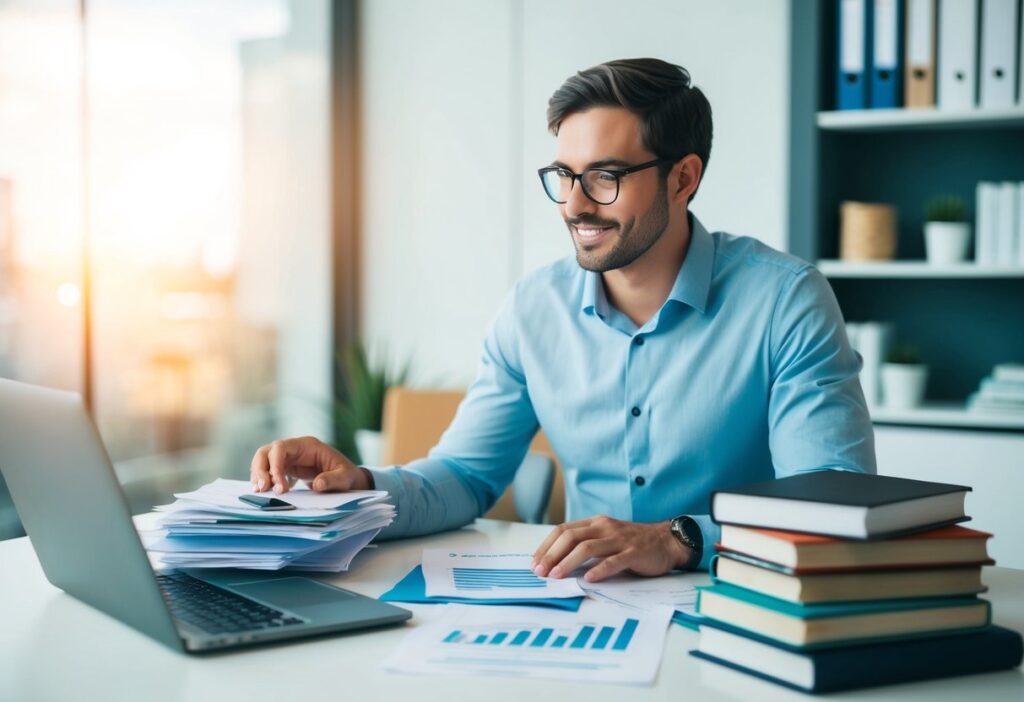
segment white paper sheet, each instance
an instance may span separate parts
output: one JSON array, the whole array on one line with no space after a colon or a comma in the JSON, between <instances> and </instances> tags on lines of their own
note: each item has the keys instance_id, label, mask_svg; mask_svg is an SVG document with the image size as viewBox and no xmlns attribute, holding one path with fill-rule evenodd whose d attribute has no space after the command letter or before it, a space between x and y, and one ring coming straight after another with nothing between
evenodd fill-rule
<instances>
[{"instance_id":1,"label":"white paper sheet","mask_svg":"<svg viewBox=\"0 0 1024 702\"><path fill-rule=\"evenodd\" d=\"M288 492L282 495L277 495L271 491L260 493L253 493L251 482L239 480L218 479L194 491L175 494L177 498L233 511L240 510L242 514L254 512L261 513L261 510L240 501L239 496L246 494L258 494L276 498L293 505L298 509L276 515L303 516L306 511L316 512L332 512L369 505L387 498L387 491L355 491L340 493L321 493L308 489L303 483L299 483Z\"/></svg>"},{"instance_id":2,"label":"white paper sheet","mask_svg":"<svg viewBox=\"0 0 1024 702\"><path fill-rule=\"evenodd\" d=\"M669 606L633 613L618 606L585 600L578 612L563 612L534 607L446 604L440 617L413 630L381 665L385 670L416 674L472 674L561 679L601 683L649 685L654 682L663 655L666 632L673 611Z\"/></svg>"},{"instance_id":3,"label":"white paper sheet","mask_svg":"<svg viewBox=\"0 0 1024 702\"><path fill-rule=\"evenodd\" d=\"M697 585L706 585L708 578L703 574L675 574L651 578L630 576L618 576L596 583L591 583L579 578L578 583L590 598L597 600L642 610L666 606L690 615L696 615Z\"/></svg>"},{"instance_id":4,"label":"white paper sheet","mask_svg":"<svg viewBox=\"0 0 1024 702\"><path fill-rule=\"evenodd\" d=\"M423 553L423 569L427 596L458 597L476 599L538 599L581 597L585 594L574 578L555 579L537 577L531 570L532 555L519 553L461 552L438 549L426 549Z\"/></svg>"}]
</instances>

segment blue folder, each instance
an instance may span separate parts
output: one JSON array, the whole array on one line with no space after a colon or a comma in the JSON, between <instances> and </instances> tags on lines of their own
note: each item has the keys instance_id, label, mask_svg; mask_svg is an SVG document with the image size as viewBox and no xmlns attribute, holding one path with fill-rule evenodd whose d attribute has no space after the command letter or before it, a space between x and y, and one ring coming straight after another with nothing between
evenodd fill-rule
<instances>
[{"instance_id":1,"label":"blue folder","mask_svg":"<svg viewBox=\"0 0 1024 702\"><path fill-rule=\"evenodd\" d=\"M389 601L425 604L448 603L458 603L482 605L517 605L540 606L572 611L578 611L584 597L566 598L532 599L481 599L435 596L430 598L426 594L426 584L421 565L416 567L391 589L379 597L380 601Z\"/></svg>"},{"instance_id":2,"label":"blue folder","mask_svg":"<svg viewBox=\"0 0 1024 702\"><path fill-rule=\"evenodd\" d=\"M903 0L874 0L874 19L872 60L871 65L870 104L871 108L896 108L902 106L904 65L904 17Z\"/></svg>"},{"instance_id":3,"label":"blue folder","mask_svg":"<svg viewBox=\"0 0 1024 702\"><path fill-rule=\"evenodd\" d=\"M869 107L869 89L872 61L873 10L874 0L836 0L837 54L836 71L836 110L865 109Z\"/></svg>"}]
</instances>

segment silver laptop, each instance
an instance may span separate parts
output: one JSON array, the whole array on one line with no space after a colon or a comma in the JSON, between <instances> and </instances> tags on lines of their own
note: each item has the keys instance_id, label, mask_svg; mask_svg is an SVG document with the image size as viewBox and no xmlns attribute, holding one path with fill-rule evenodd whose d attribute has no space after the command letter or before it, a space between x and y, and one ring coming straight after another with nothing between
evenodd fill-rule
<instances>
[{"instance_id":1,"label":"silver laptop","mask_svg":"<svg viewBox=\"0 0 1024 702\"><path fill-rule=\"evenodd\" d=\"M0 468L27 533L50 582L67 593L175 649L192 653L400 623L412 616L409 611L308 578L285 573L201 569L154 571L140 540L107 453L77 394L0 379Z\"/></svg>"}]
</instances>

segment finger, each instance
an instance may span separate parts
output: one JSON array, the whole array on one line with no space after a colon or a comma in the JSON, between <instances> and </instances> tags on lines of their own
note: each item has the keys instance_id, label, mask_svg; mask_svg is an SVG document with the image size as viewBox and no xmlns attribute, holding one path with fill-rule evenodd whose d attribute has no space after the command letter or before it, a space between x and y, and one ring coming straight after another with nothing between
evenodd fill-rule
<instances>
[{"instance_id":1,"label":"finger","mask_svg":"<svg viewBox=\"0 0 1024 702\"><path fill-rule=\"evenodd\" d=\"M565 529L542 557L534 571L540 577L551 575L552 568L560 562L581 542L598 537L600 533L594 526L584 526L576 528Z\"/></svg>"},{"instance_id":2,"label":"finger","mask_svg":"<svg viewBox=\"0 0 1024 702\"><path fill-rule=\"evenodd\" d=\"M558 538L568 529L576 528L589 525L590 520L588 519L568 523L564 523L551 530L535 551L533 555L532 568L535 568L540 563L541 559L549 550Z\"/></svg>"},{"instance_id":3,"label":"finger","mask_svg":"<svg viewBox=\"0 0 1024 702\"><path fill-rule=\"evenodd\" d=\"M287 476L294 476L304 480L312 480L321 472L345 465L352 466L351 462L330 446L312 436L306 436L275 441L269 446L268 455L270 477L275 491L279 494L288 491L292 485Z\"/></svg>"},{"instance_id":4,"label":"finger","mask_svg":"<svg viewBox=\"0 0 1024 702\"><path fill-rule=\"evenodd\" d=\"M289 443L294 440L278 440L271 443L268 453L269 470L271 482L274 492L278 494L282 494L288 490L290 486L287 479L287 473L289 465Z\"/></svg>"},{"instance_id":5,"label":"finger","mask_svg":"<svg viewBox=\"0 0 1024 702\"><path fill-rule=\"evenodd\" d=\"M311 487L318 492L339 492L352 490L358 477L357 469L346 466L343 466L330 470L322 472L313 482Z\"/></svg>"},{"instance_id":6,"label":"finger","mask_svg":"<svg viewBox=\"0 0 1024 702\"><path fill-rule=\"evenodd\" d=\"M596 582L628 570L629 566L629 557L628 552L622 552L608 557L603 560L592 568L584 575L584 579L588 582Z\"/></svg>"},{"instance_id":7,"label":"finger","mask_svg":"<svg viewBox=\"0 0 1024 702\"><path fill-rule=\"evenodd\" d=\"M253 490L257 492L262 492L270 487L269 459L268 458L269 446L263 446L257 450L252 460L250 470L250 478L253 486Z\"/></svg>"},{"instance_id":8,"label":"finger","mask_svg":"<svg viewBox=\"0 0 1024 702\"><path fill-rule=\"evenodd\" d=\"M613 538L588 539L578 544L559 562L554 565L550 572L550 577L557 578L568 576L577 568L593 558L604 558L620 553L624 546L620 538Z\"/></svg>"}]
</instances>

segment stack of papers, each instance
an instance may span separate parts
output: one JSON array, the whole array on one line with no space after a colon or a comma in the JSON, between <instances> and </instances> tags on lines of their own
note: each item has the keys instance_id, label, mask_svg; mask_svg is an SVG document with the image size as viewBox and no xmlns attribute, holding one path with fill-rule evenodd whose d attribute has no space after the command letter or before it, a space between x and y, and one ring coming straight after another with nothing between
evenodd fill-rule
<instances>
[{"instance_id":1,"label":"stack of papers","mask_svg":"<svg viewBox=\"0 0 1024 702\"><path fill-rule=\"evenodd\" d=\"M211 568L231 567L264 570L283 569L335 572L347 570L354 556L395 518L394 506L383 502L387 497L387 491L360 491L344 493L315 493L301 484L277 498L296 507L286 511L266 511L239 501L240 496L253 493L247 481L219 479L193 492L177 494L175 503L155 507L159 515L156 529L141 533L146 547L164 567Z\"/></svg>"}]
</instances>

